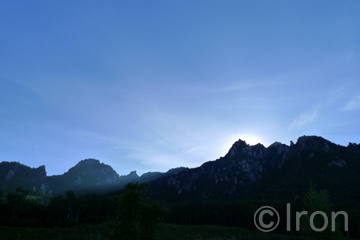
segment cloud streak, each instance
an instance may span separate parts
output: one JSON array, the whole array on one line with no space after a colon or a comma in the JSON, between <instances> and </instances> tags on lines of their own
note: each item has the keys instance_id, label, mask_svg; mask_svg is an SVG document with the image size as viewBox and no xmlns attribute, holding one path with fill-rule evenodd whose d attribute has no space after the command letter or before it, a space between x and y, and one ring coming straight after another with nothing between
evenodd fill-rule
<instances>
[{"instance_id":1,"label":"cloud streak","mask_svg":"<svg viewBox=\"0 0 360 240\"><path fill-rule=\"evenodd\" d=\"M292 123L289 127L289 131L296 130L306 127L309 124L313 122L317 119L318 115L318 111L317 110L313 110L313 111L307 113L303 113L298 116Z\"/></svg>"},{"instance_id":2,"label":"cloud streak","mask_svg":"<svg viewBox=\"0 0 360 240\"><path fill-rule=\"evenodd\" d=\"M274 86L281 85L285 84L287 82L280 80L268 80L266 81L241 81L235 82L219 89L218 88L217 92L228 92L233 91L246 90L256 88L260 88L270 87Z\"/></svg>"},{"instance_id":3,"label":"cloud streak","mask_svg":"<svg viewBox=\"0 0 360 240\"><path fill-rule=\"evenodd\" d=\"M359 95L355 97L343 107L343 110L348 111L350 111L355 110L360 108L360 95Z\"/></svg>"}]
</instances>

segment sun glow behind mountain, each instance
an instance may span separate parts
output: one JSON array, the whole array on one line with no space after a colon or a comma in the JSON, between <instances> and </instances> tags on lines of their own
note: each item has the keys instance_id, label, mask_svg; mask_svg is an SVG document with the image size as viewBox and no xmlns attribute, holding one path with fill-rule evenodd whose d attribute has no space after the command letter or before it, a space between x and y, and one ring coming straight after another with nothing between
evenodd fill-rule
<instances>
[{"instance_id":1,"label":"sun glow behind mountain","mask_svg":"<svg viewBox=\"0 0 360 240\"><path fill-rule=\"evenodd\" d=\"M261 137L254 135L247 134L243 135L240 135L240 139L244 140L247 144L251 145L255 145L259 143L263 144L263 139Z\"/></svg>"},{"instance_id":2,"label":"sun glow behind mountain","mask_svg":"<svg viewBox=\"0 0 360 240\"><path fill-rule=\"evenodd\" d=\"M261 137L257 135L253 134L243 134L239 133L241 134L235 134L229 137L228 139L223 146L223 153L226 154L234 143L240 139L244 141L251 146L259 143L264 145L264 139Z\"/></svg>"},{"instance_id":3,"label":"sun glow behind mountain","mask_svg":"<svg viewBox=\"0 0 360 240\"><path fill-rule=\"evenodd\" d=\"M59 175L82 159L96 158L110 165L121 175L136 170L140 173L151 171L164 171L181 166L195 167L226 154L234 143L240 139L251 145L259 143L268 146L276 141L286 143L303 135L321 135L332 141L345 146L350 142L360 143L360 90L360 30L360 1L290 1L230 1L224 4L220 1L206 1L206 8L202 1L110 1L106 4L97 1L42 1L34 1L29 4L2 0L0 10L2 33L6 38L0 38L0 85L2 92L0 96L1 145L0 160L19 161L32 167L46 165L47 175Z\"/></svg>"}]
</instances>

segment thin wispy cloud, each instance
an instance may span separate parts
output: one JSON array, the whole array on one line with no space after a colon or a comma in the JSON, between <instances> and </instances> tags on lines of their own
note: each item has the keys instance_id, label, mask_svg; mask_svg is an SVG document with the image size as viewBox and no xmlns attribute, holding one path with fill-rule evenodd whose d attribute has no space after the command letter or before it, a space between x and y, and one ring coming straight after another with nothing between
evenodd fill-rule
<instances>
[{"instance_id":1,"label":"thin wispy cloud","mask_svg":"<svg viewBox=\"0 0 360 240\"><path fill-rule=\"evenodd\" d=\"M359 109L360 109L360 95L359 95L355 97L343 107L343 110L348 111Z\"/></svg>"},{"instance_id":2,"label":"thin wispy cloud","mask_svg":"<svg viewBox=\"0 0 360 240\"><path fill-rule=\"evenodd\" d=\"M257 88L261 87L261 88L274 86L283 84L287 82L285 82L281 80L276 80L272 81L271 80L267 81L240 81L232 83L224 87L217 90L219 92L224 92L233 91L244 90L248 89Z\"/></svg>"},{"instance_id":3,"label":"thin wispy cloud","mask_svg":"<svg viewBox=\"0 0 360 240\"><path fill-rule=\"evenodd\" d=\"M318 112L317 110L313 110L313 111L305 113L300 114L292 123L289 127L289 129L290 131L295 130L297 130L305 127L316 120L318 116Z\"/></svg>"}]
</instances>

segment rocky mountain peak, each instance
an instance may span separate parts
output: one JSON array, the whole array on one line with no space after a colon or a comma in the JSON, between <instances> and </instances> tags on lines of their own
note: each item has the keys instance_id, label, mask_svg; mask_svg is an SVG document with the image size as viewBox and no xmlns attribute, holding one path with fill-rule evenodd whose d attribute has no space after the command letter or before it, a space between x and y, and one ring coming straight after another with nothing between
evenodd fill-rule
<instances>
[{"instance_id":1,"label":"rocky mountain peak","mask_svg":"<svg viewBox=\"0 0 360 240\"><path fill-rule=\"evenodd\" d=\"M296 145L306 145L317 144L317 143L325 141L326 140L321 137L317 136L309 136L306 135L299 137L296 143Z\"/></svg>"},{"instance_id":2,"label":"rocky mountain peak","mask_svg":"<svg viewBox=\"0 0 360 240\"><path fill-rule=\"evenodd\" d=\"M1 190L6 192L11 191L13 187L21 186L28 189L32 189L34 187L39 188L46 179L46 173L45 166L41 166L37 168L32 168L18 162L0 162L0 182Z\"/></svg>"},{"instance_id":3,"label":"rocky mountain peak","mask_svg":"<svg viewBox=\"0 0 360 240\"><path fill-rule=\"evenodd\" d=\"M64 174L60 176L61 181L65 182L68 181L79 186L94 185L92 186L114 184L119 181L119 176L114 169L110 166L106 164L102 163L96 159L86 159L81 161Z\"/></svg>"},{"instance_id":4,"label":"rocky mountain peak","mask_svg":"<svg viewBox=\"0 0 360 240\"><path fill-rule=\"evenodd\" d=\"M134 181L138 181L139 179L139 177L136 171L131 171L128 175L120 176L120 181L124 183L132 182Z\"/></svg>"},{"instance_id":5,"label":"rocky mountain peak","mask_svg":"<svg viewBox=\"0 0 360 240\"><path fill-rule=\"evenodd\" d=\"M347 145L348 148L360 150L360 143L358 144L349 142L348 147Z\"/></svg>"},{"instance_id":6,"label":"rocky mountain peak","mask_svg":"<svg viewBox=\"0 0 360 240\"><path fill-rule=\"evenodd\" d=\"M262 158L267 154L267 150L264 145L263 145L259 143L251 146L244 141L240 139L238 141L233 144L229 151L225 156L227 158L232 158L240 155L244 157L251 158Z\"/></svg>"},{"instance_id":7,"label":"rocky mountain peak","mask_svg":"<svg viewBox=\"0 0 360 240\"><path fill-rule=\"evenodd\" d=\"M285 145L280 142L276 142L278 141L275 142L269 146L269 148L273 147L277 148L283 146L281 145Z\"/></svg>"},{"instance_id":8,"label":"rocky mountain peak","mask_svg":"<svg viewBox=\"0 0 360 240\"><path fill-rule=\"evenodd\" d=\"M332 143L329 141L324 139L324 138L317 136L301 136L303 137L299 137L295 145L297 147L301 149L313 149L318 148L316 149L321 149L327 152L330 150Z\"/></svg>"},{"instance_id":9,"label":"rocky mountain peak","mask_svg":"<svg viewBox=\"0 0 360 240\"><path fill-rule=\"evenodd\" d=\"M117 175L117 174L114 169L110 166L106 164L100 162L99 160L95 159L84 159L86 160L82 160L75 165L75 166L70 169L69 169L68 173L74 173L83 174L96 173L101 175L108 174L113 174Z\"/></svg>"},{"instance_id":10,"label":"rocky mountain peak","mask_svg":"<svg viewBox=\"0 0 360 240\"><path fill-rule=\"evenodd\" d=\"M126 176L131 177L138 178L139 177L136 171L136 170L132 171Z\"/></svg>"},{"instance_id":11,"label":"rocky mountain peak","mask_svg":"<svg viewBox=\"0 0 360 240\"><path fill-rule=\"evenodd\" d=\"M86 159L82 160L76 164L74 168L77 169L89 166L100 165L101 165L100 161L96 159Z\"/></svg>"},{"instance_id":12,"label":"rocky mountain peak","mask_svg":"<svg viewBox=\"0 0 360 240\"><path fill-rule=\"evenodd\" d=\"M240 139L234 143L226 155L226 156L230 156L231 157L239 153L239 152L243 152L244 150L245 149L246 149L245 151L249 151L250 149L250 145L248 144L243 140Z\"/></svg>"},{"instance_id":13,"label":"rocky mountain peak","mask_svg":"<svg viewBox=\"0 0 360 240\"><path fill-rule=\"evenodd\" d=\"M282 153L290 151L290 147L285 144L279 142L275 142L269 146L268 149L274 149L278 154L282 154Z\"/></svg>"}]
</instances>

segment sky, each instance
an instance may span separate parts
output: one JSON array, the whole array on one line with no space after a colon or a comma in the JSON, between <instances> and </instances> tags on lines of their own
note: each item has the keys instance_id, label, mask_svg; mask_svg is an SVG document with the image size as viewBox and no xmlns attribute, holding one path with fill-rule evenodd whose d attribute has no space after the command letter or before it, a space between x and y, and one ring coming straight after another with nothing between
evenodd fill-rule
<instances>
[{"instance_id":1,"label":"sky","mask_svg":"<svg viewBox=\"0 0 360 240\"><path fill-rule=\"evenodd\" d=\"M131 1L57 0L31 1L1 0L0 8L0 161L16 161L32 167L46 166L47 175L62 174L82 159L93 158L110 165L122 176L136 169L139 175L149 171L164 171L177 167L196 167L225 155L235 141L241 139L252 145L260 142L266 147L276 141L288 144L303 135L317 135L344 146L351 142L360 143L360 1L354 0L297 0L289 1L211 0Z\"/></svg>"}]
</instances>

